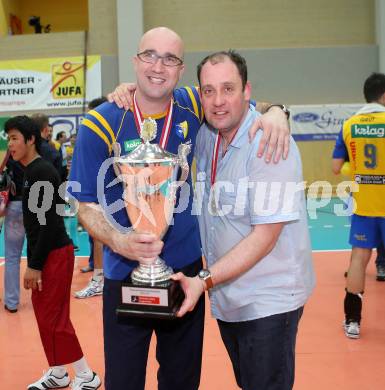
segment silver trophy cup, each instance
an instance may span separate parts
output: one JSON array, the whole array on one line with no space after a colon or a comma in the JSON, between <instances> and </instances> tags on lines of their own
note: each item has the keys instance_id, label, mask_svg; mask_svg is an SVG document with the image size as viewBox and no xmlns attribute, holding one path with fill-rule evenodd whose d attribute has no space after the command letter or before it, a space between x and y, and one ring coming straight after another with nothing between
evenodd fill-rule
<instances>
[{"instance_id":1,"label":"silver trophy cup","mask_svg":"<svg viewBox=\"0 0 385 390\"><path fill-rule=\"evenodd\" d=\"M143 123L140 135L143 143L130 153L121 157L120 144L114 144L114 167L117 177L122 181L124 189L123 196L127 213L134 230L139 233L152 233L162 239L167 230L173 217L177 189L186 181L189 171L187 157L191 150L191 144L180 144L178 150L178 155L167 152L158 145L149 143L156 137L156 121L147 118ZM179 283L169 280L174 271L158 256L152 264L141 264L131 273L131 282L123 282L122 287L122 302L118 309L119 314L135 316L166 318L173 318L181 303L184 295ZM178 181L179 169L181 173Z\"/></svg>"}]
</instances>

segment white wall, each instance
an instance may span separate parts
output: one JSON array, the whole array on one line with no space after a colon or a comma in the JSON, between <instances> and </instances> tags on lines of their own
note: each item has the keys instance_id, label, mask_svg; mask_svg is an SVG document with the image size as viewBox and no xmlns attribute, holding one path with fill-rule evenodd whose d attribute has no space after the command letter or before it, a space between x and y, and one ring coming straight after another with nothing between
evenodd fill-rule
<instances>
[{"instance_id":1,"label":"white wall","mask_svg":"<svg viewBox=\"0 0 385 390\"><path fill-rule=\"evenodd\" d=\"M350 46L310 48L258 49L238 50L247 59L249 76L253 87L253 96L258 100L263 100L293 104L344 103L358 103L363 101L362 90L363 82L370 73L378 70L378 50L376 45L367 45L363 46ZM186 53L185 59L186 63L186 70L181 84L196 84L196 66L209 52Z\"/></svg>"}]
</instances>

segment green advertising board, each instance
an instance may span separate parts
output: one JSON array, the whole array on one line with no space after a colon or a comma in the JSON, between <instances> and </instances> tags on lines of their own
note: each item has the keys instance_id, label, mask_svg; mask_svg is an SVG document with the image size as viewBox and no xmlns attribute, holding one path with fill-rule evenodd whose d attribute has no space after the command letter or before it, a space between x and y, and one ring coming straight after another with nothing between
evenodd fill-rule
<instances>
[{"instance_id":1,"label":"green advertising board","mask_svg":"<svg viewBox=\"0 0 385 390\"><path fill-rule=\"evenodd\" d=\"M5 132L4 131L4 126L5 122L11 117L0 117L0 151L5 151L7 148L7 136Z\"/></svg>"}]
</instances>

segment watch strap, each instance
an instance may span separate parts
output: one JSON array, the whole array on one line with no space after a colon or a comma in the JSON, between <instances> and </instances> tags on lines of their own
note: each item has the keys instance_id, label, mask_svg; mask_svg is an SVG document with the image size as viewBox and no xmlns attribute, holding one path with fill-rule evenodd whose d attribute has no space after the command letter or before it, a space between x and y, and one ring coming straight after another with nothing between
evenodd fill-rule
<instances>
[{"instance_id":1,"label":"watch strap","mask_svg":"<svg viewBox=\"0 0 385 390\"><path fill-rule=\"evenodd\" d=\"M198 275L199 278L203 281L204 281L206 288L204 289L208 290L212 288L213 287L213 283L211 273L208 269L203 269ZM204 271L204 275L202 275L202 271Z\"/></svg>"},{"instance_id":2,"label":"watch strap","mask_svg":"<svg viewBox=\"0 0 385 390\"><path fill-rule=\"evenodd\" d=\"M281 104L277 104L279 103L275 104L271 104L267 107L266 112L267 112L273 107L277 107L281 108L283 112L284 112L287 117L288 120L290 117L290 111L285 105Z\"/></svg>"}]
</instances>

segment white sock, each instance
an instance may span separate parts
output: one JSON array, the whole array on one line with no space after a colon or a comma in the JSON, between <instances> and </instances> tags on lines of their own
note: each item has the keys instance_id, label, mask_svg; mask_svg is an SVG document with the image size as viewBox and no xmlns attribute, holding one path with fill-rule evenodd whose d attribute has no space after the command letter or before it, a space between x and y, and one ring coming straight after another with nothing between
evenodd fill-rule
<instances>
[{"instance_id":1,"label":"white sock","mask_svg":"<svg viewBox=\"0 0 385 390\"><path fill-rule=\"evenodd\" d=\"M93 373L89 366L88 365L86 360L83 355L83 357L77 361L72 363L75 373L76 376L87 379L91 379L93 375Z\"/></svg>"},{"instance_id":2,"label":"white sock","mask_svg":"<svg viewBox=\"0 0 385 390\"><path fill-rule=\"evenodd\" d=\"M104 276L103 269L94 269L93 274L93 275L92 279L98 282L101 282L103 280Z\"/></svg>"},{"instance_id":3,"label":"white sock","mask_svg":"<svg viewBox=\"0 0 385 390\"><path fill-rule=\"evenodd\" d=\"M60 378L64 377L64 376L67 372L66 368L63 366L53 366L49 368L53 369L52 370L52 373L55 377Z\"/></svg>"}]
</instances>

